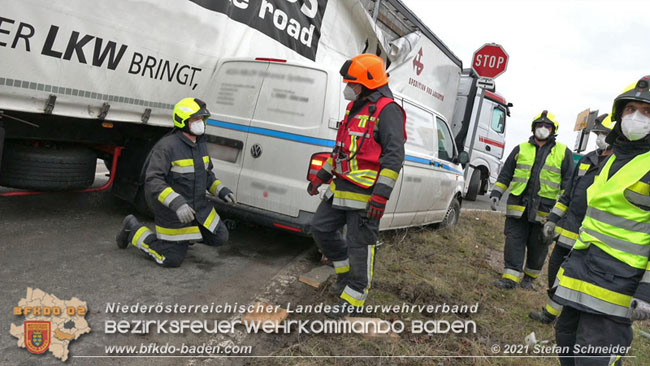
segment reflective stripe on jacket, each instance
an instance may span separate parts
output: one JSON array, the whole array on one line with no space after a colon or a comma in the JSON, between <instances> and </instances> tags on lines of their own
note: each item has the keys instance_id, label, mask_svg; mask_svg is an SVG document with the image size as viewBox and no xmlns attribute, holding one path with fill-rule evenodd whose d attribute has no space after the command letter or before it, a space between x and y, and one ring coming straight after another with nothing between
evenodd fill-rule
<instances>
[{"instance_id":1,"label":"reflective stripe on jacket","mask_svg":"<svg viewBox=\"0 0 650 366\"><path fill-rule=\"evenodd\" d=\"M579 237L573 247L573 251L558 274L559 284L556 296L566 304L589 311L628 319L630 315L629 305L633 297L639 296L645 301L650 295L650 270L648 256L650 256L650 211L642 209L637 205L646 205L650 200L650 185L640 181L650 170L650 152L637 156L610 177L609 171L617 156L612 156L587 192L588 206L586 215L581 227ZM639 292L642 285L646 288Z\"/></svg>"},{"instance_id":2,"label":"reflective stripe on jacket","mask_svg":"<svg viewBox=\"0 0 650 366\"><path fill-rule=\"evenodd\" d=\"M197 143L191 142L181 131L177 131L162 138L154 147L146 170L145 189L151 199L156 223L156 234L159 239L170 241L200 240L202 236L198 226L182 224L176 214L176 210L181 206L186 203L195 210L196 221L213 233L219 222L220 218L213 206L205 196L208 191L215 195L223 186L212 171L212 163L208 154L205 136L197 137Z\"/></svg>"},{"instance_id":3,"label":"reflective stripe on jacket","mask_svg":"<svg viewBox=\"0 0 650 366\"><path fill-rule=\"evenodd\" d=\"M387 85L374 91L368 96L349 105L345 120L341 122L337 136L337 143L332 155L323 165L316 175L326 183L334 176L334 180L330 186L325 198L334 196L333 207L348 209L365 209L371 195L375 194L389 199L398 180L405 156L404 146L406 137L405 126L405 112L392 98L392 93ZM353 157L356 162L336 160L340 148L350 152L350 148L345 146L346 142L350 146L353 141L357 155ZM370 113L372 105L376 105L381 99L385 104L381 109ZM353 169L349 169L351 174L342 174L345 170L345 165ZM367 148L371 148L368 155L364 152ZM374 121L370 121L371 115L376 117ZM369 127L371 123L375 123L371 130ZM373 185L368 186L372 178ZM369 130L367 135L364 128ZM350 125L356 127L349 129Z\"/></svg>"},{"instance_id":4,"label":"reflective stripe on jacket","mask_svg":"<svg viewBox=\"0 0 650 366\"><path fill-rule=\"evenodd\" d=\"M557 241L557 245L571 249L578 236L579 229L586 213L587 207L587 188L591 186L600 169L599 160L599 151L594 150L581 158L577 165L578 169L574 171L570 186L566 191L559 199L551 211L548 220L557 223L555 231L559 236Z\"/></svg>"},{"instance_id":5,"label":"reflective stripe on jacket","mask_svg":"<svg viewBox=\"0 0 650 366\"><path fill-rule=\"evenodd\" d=\"M366 103L361 110L352 115L351 110L354 104L350 102L346 110L345 119L340 125L337 134L337 145L336 154L333 158L334 166L332 172L338 178L347 180L363 188L369 188L374 186L380 176L381 165L379 159L382 152L382 147L374 138L378 131L380 123L379 116L386 106L395 102L392 98L383 96L373 103ZM393 187L399 173L395 171L382 171L382 182ZM405 132L405 117L401 123Z\"/></svg>"},{"instance_id":6,"label":"reflective stripe on jacket","mask_svg":"<svg viewBox=\"0 0 650 366\"><path fill-rule=\"evenodd\" d=\"M567 146L558 142L557 141L548 155L542 168L539 177L540 186L538 194L542 197L556 200L561 189L562 177L562 164ZM521 195L524 191L531 177L531 174L537 151L537 147L527 142L519 144L519 154L516 160L516 165L511 185L511 194L517 195Z\"/></svg>"},{"instance_id":7,"label":"reflective stripe on jacket","mask_svg":"<svg viewBox=\"0 0 650 366\"><path fill-rule=\"evenodd\" d=\"M551 196L549 189L556 190L557 186L552 187L547 183L559 179L559 193L563 193L570 185L574 164L571 151L563 145L556 142L552 136L543 146L539 146L532 135L528 142L517 146L511 151L504 164L489 197L501 198L509 186L511 190L507 200L506 215L513 218L522 218L525 214L528 221L534 223L540 223L545 221L556 202L557 196L550 198L541 195ZM559 164L559 178L556 168ZM548 188L542 188L544 184ZM543 178L544 182L539 178Z\"/></svg>"}]
</instances>

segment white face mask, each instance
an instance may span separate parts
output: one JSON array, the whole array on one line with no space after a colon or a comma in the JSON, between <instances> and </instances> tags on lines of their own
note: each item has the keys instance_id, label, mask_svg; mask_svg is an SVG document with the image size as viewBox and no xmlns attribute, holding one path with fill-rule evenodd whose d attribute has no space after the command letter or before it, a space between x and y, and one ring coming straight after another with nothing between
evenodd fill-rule
<instances>
[{"instance_id":1,"label":"white face mask","mask_svg":"<svg viewBox=\"0 0 650 366\"><path fill-rule=\"evenodd\" d=\"M200 120L190 124L189 128L191 133L196 136L200 136L204 134L205 130L205 126L204 121Z\"/></svg>"},{"instance_id":2,"label":"white face mask","mask_svg":"<svg viewBox=\"0 0 650 366\"><path fill-rule=\"evenodd\" d=\"M346 86L344 89L343 94L345 99L349 101L354 101L357 99L358 95L352 87L348 84L346 84Z\"/></svg>"},{"instance_id":3,"label":"white face mask","mask_svg":"<svg viewBox=\"0 0 650 366\"><path fill-rule=\"evenodd\" d=\"M623 117L621 123L621 128L624 135L626 137L631 141L636 141L642 139L650 133L650 117L645 116L641 112L637 110L633 114L629 114Z\"/></svg>"},{"instance_id":4,"label":"white face mask","mask_svg":"<svg viewBox=\"0 0 650 366\"><path fill-rule=\"evenodd\" d=\"M545 140L550 137L551 132L548 128L542 127L538 127L537 129L536 127L534 134L537 139L541 140Z\"/></svg>"},{"instance_id":5,"label":"white face mask","mask_svg":"<svg viewBox=\"0 0 650 366\"><path fill-rule=\"evenodd\" d=\"M606 134L598 134L597 136L596 143L596 147L597 145L598 149L605 150L609 147L609 144L605 141L607 136Z\"/></svg>"}]
</instances>

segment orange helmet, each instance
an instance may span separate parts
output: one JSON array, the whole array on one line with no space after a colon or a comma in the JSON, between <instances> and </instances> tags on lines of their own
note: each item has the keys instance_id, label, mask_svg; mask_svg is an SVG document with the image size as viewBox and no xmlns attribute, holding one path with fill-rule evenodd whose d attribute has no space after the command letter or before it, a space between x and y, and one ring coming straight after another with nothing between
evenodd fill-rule
<instances>
[{"instance_id":1,"label":"orange helmet","mask_svg":"<svg viewBox=\"0 0 650 366\"><path fill-rule=\"evenodd\" d=\"M369 89L376 89L387 84L388 82L388 77L383 59L378 56L371 54L361 54L345 62L340 71L344 82L361 84L362 85Z\"/></svg>"}]
</instances>

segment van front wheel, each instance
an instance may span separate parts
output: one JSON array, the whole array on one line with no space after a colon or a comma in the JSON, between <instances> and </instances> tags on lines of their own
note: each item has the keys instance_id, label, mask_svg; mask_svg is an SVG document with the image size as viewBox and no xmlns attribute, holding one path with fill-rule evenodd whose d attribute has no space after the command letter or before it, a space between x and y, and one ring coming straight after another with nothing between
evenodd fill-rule
<instances>
[{"instance_id":1,"label":"van front wheel","mask_svg":"<svg viewBox=\"0 0 650 366\"><path fill-rule=\"evenodd\" d=\"M460 213L460 204L457 199L453 199L448 210L444 219L441 224L441 228L453 227L457 224L459 219Z\"/></svg>"}]
</instances>

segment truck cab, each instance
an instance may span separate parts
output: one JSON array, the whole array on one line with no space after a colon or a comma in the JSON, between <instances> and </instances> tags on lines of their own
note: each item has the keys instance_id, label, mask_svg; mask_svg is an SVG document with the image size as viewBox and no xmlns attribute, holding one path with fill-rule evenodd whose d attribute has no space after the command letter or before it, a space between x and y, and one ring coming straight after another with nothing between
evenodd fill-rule
<instances>
[{"instance_id":1,"label":"truck cab","mask_svg":"<svg viewBox=\"0 0 650 366\"><path fill-rule=\"evenodd\" d=\"M470 153L471 138L478 109L481 90L476 85L477 78L470 69L464 69L461 75L453 116L452 127L456 142L460 149L469 153L471 157L465 183L465 200L474 201L478 195L486 194L495 183L501 168L505 145L505 134L506 120L509 115L509 109L512 105L504 97L493 91L486 90L479 117L473 149Z\"/></svg>"}]
</instances>

